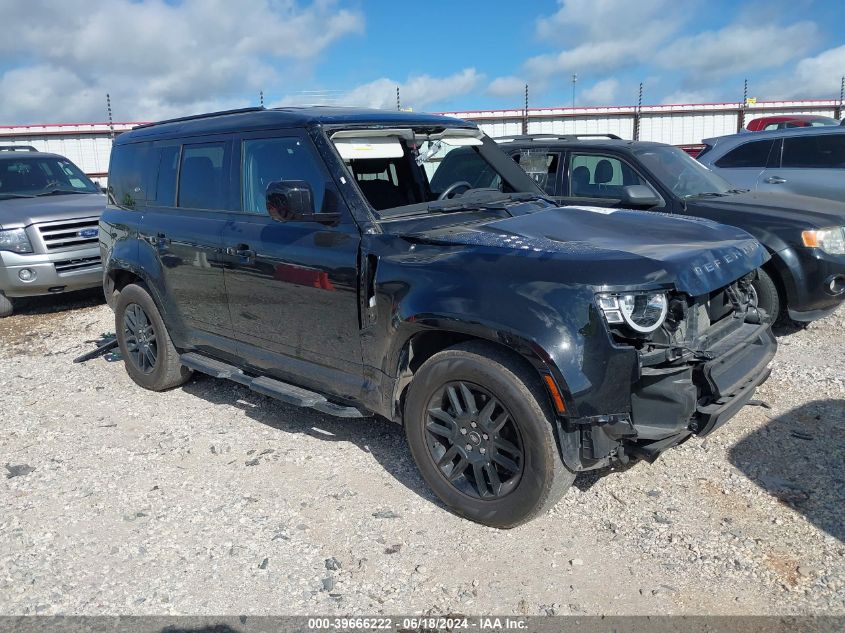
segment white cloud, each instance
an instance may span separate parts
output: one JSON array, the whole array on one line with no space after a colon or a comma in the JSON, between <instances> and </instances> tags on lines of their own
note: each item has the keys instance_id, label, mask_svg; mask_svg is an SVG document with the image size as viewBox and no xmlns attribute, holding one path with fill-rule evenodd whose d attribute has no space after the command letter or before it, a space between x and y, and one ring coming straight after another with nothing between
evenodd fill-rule
<instances>
[{"instance_id":1,"label":"white cloud","mask_svg":"<svg viewBox=\"0 0 845 633\"><path fill-rule=\"evenodd\" d=\"M679 90L665 96L661 101L662 104L692 104L711 103L717 99L717 93L713 90L704 89L700 90Z\"/></svg>"},{"instance_id":2,"label":"white cloud","mask_svg":"<svg viewBox=\"0 0 845 633\"><path fill-rule=\"evenodd\" d=\"M597 82L589 88L582 91L579 100L582 104L594 105L592 104L606 105L613 104L617 97L620 86L620 82L614 78L608 78Z\"/></svg>"},{"instance_id":3,"label":"white cloud","mask_svg":"<svg viewBox=\"0 0 845 633\"><path fill-rule=\"evenodd\" d=\"M330 92L321 95L319 91L313 94L288 95L277 105L291 105L320 102L342 105L393 109L396 105L396 88L399 87L402 108L410 107L416 110L421 110L434 103L456 96L470 93L476 89L483 80L483 75L478 74L474 68L467 68L457 73L443 77L433 77L429 75L412 76L403 82L388 78L381 78L358 86L347 92L338 94Z\"/></svg>"},{"instance_id":4,"label":"white cloud","mask_svg":"<svg viewBox=\"0 0 845 633\"><path fill-rule=\"evenodd\" d=\"M786 73L775 80L768 82L764 87L766 94L772 98L839 98L841 76L845 75L845 45L833 48L828 49L815 56L806 58L799 61L792 72Z\"/></svg>"},{"instance_id":5,"label":"white cloud","mask_svg":"<svg viewBox=\"0 0 845 633\"><path fill-rule=\"evenodd\" d=\"M517 98L523 95L526 82L524 79L514 76L502 76L494 79L488 86L486 92L492 96Z\"/></svg>"},{"instance_id":6,"label":"white cloud","mask_svg":"<svg viewBox=\"0 0 845 633\"><path fill-rule=\"evenodd\" d=\"M663 49L657 57L657 63L667 68L686 70L697 76L708 76L730 74L743 71L777 67L801 55L811 48L818 38L818 29L814 23L803 21L785 27L772 24L764 25L751 25L733 24L717 31L705 31L692 36L679 38Z\"/></svg>"},{"instance_id":7,"label":"white cloud","mask_svg":"<svg viewBox=\"0 0 845 633\"><path fill-rule=\"evenodd\" d=\"M651 60L655 50L681 28L684 18L676 3L666 0L642 0L638 2L627 0L558 0L560 8L554 15L537 20L537 34L541 39L567 46L564 50L529 58L524 65L531 76L543 77L572 72L598 72L614 70Z\"/></svg>"},{"instance_id":8,"label":"white cloud","mask_svg":"<svg viewBox=\"0 0 845 633\"><path fill-rule=\"evenodd\" d=\"M7 30L15 36L0 38L0 54L19 64L0 76L4 99L0 100L0 119L4 122L37 122L67 120L103 120L105 92L111 93L116 119L149 119L241 103L246 92L257 96L259 88L269 88L278 79L276 66L288 63L293 73L315 59L327 48L346 35L363 32L364 20L360 12L339 8L334 0L316 0L308 5L296 0L253 0L249 2L227 2L223 0L189 0L173 5L157 0L66 0L60 3L47 0L0 0L0 10Z\"/></svg>"}]
</instances>

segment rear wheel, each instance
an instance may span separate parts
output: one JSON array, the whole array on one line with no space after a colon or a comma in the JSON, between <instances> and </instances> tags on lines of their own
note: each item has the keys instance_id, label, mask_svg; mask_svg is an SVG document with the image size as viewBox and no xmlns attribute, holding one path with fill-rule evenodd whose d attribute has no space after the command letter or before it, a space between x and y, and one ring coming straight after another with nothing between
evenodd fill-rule
<instances>
[{"instance_id":1,"label":"rear wheel","mask_svg":"<svg viewBox=\"0 0 845 633\"><path fill-rule=\"evenodd\" d=\"M527 521L551 508L576 478L561 462L553 430L553 421L543 389L533 370L492 345L474 342L457 346L436 354L421 366L410 385L405 408L405 429L411 452L424 478L443 502L459 515L492 527L511 528Z\"/></svg>"},{"instance_id":2,"label":"rear wheel","mask_svg":"<svg viewBox=\"0 0 845 633\"><path fill-rule=\"evenodd\" d=\"M173 345L158 309L148 291L142 285L130 284L123 289L118 296L115 308L115 329L119 345L128 373L134 382L143 387L155 391L162 391L182 384L190 378L191 371L180 364L178 352Z\"/></svg>"},{"instance_id":3,"label":"rear wheel","mask_svg":"<svg viewBox=\"0 0 845 633\"><path fill-rule=\"evenodd\" d=\"M757 277L751 285L751 304L764 311L769 315L771 322L777 322L780 318L782 309L780 296L773 280L763 269L758 269L757 273Z\"/></svg>"},{"instance_id":4,"label":"rear wheel","mask_svg":"<svg viewBox=\"0 0 845 633\"><path fill-rule=\"evenodd\" d=\"M12 301L1 292L0 293L0 318L10 316L13 312L13 306Z\"/></svg>"}]
</instances>

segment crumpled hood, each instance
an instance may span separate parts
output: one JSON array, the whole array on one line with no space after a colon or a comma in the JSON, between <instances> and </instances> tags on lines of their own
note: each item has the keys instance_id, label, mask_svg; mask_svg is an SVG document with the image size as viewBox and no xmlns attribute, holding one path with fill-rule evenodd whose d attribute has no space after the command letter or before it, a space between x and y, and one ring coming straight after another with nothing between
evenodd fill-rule
<instances>
[{"instance_id":1,"label":"crumpled hood","mask_svg":"<svg viewBox=\"0 0 845 633\"><path fill-rule=\"evenodd\" d=\"M92 217L99 217L106 205L106 196L97 192L88 194L60 194L29 198L0 199L0 228L5 229L26 227L31 224L49 221L74 219Z\"/></svg>"},{"instance_id":2,"label":"crumpled hood","mask_svg":"<svg viewBox=\"0 0 845 633\"><path fill-rule=\"evenodd\" d=\"M652 212L591 207L559 207L468 227L454 227L414 234L414 238L436 243L507 248L514 250L515 254L536 255L554 254L578 264L587 276L601 269L602 285L613 286L625 283L672 285L678 290L694 296L703 295L723 287L757 268L768 259L768 254L758 241L741 229L697 218L671 216Z\"/></svg>"}]
</instances>

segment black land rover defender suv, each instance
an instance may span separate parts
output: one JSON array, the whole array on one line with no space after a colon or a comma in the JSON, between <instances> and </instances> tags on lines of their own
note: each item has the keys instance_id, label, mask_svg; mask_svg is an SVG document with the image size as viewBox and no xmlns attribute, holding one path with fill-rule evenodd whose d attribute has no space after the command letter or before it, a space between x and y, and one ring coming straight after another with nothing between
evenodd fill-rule
<instances>
[{"instance_id":1,"label":"black land rover defender suv","mask_svg":"<svg viewBox=\"0 0 845 633\"><path fill-rule=\"evenodd\" d=\"M352 419L375 414L404 424L411 452L426 481L446 504L461 515L491 526L513 527L550 507L581 471L657 457L663 450L714 430L746 404L767 376L776 345L769 326L749 301L750 283L768 256L756 240L743 231L702 220L669 218L654 213L557 207L496 144L468 122L430 115L319 107L225 112L141 126L117 138L111 159L108 207L100 220L105 294L115 313L119 344L132 380L147 389L162 390L184 383L193 370L234 381L285 402ZM456 150L463 160L446 160Z\"/></svg>"},{"instance_id":2,"label":"black land rover defender suv","mask_svg":"<svg viewBox=\"0 0 845 633\"><path fill-rule=\"evenodd\" d=\"M773 318L807 323L833 313L845 300L845 204L836 201L788 194L757 192L737 188L692 158L679 148L659 143L623 140L613 135L583 135L561 136L536 134L497 139L504 150L525 168L545 191L561 204L584 204L641 209L707 219L739 227L759 240L772 256L759 272L753 287L755 304Z\"/></svg>"}]
</instances>

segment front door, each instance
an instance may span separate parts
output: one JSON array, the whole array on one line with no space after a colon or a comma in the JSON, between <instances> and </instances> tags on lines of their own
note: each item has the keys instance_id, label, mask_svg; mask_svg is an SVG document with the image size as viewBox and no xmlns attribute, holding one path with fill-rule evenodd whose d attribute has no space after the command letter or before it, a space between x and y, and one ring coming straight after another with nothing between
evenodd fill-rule
<instances>
[{"instance_id":1,"label":"front door","mask_svg":"<svg viewBox=\"0 0 845 633\"><path fill-rule=\"evenodd\" d=\"M243 353L248 362L269 373L353 398L360 389L362 362L359 331L358 274L359 231L308 136L296 130L292 131L244 135L240 140L242 213L231 215L223 231L226 287L235 336L243 345ZM306 181L312 189L315 212L339 213L341 219L333 224L299 220L279 221L268 216L266 205L266 188L272 181Z\"/></svg>"}]
</instances>

